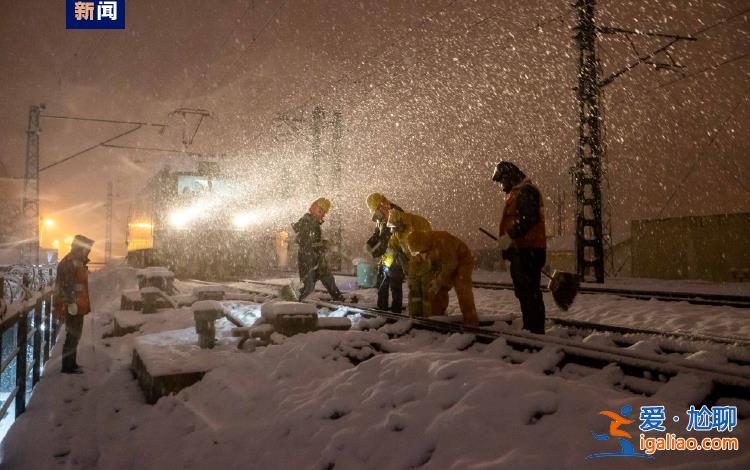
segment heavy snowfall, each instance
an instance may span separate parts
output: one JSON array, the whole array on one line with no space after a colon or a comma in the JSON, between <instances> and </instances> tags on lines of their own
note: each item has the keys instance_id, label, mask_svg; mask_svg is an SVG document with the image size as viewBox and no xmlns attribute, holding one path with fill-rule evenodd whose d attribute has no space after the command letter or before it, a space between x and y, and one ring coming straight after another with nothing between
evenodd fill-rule
<instances>
[{"instance_id":1,"label":"heavy snowfall","mask_svg":"<svg viewBox=\"0 0 750 470\"><path fill-rule=\"evenodd\" d=\"M175 0L40 0L4 3L0 18L0 257L0 468L19 469L345 469L750 468L750 106L750 3L746 0L423 0L405 1ZM411 305L444 292L434 272L409 272L409 261L428 256L409 247L410 233L381 255L367 242L373 231L395 238L405 227L382 212L402 210L430 224L416 233L447 233L472 267L453 276L447 309L424 319ZM528 327L517 267L533 265L507 253L545 251L534 275L564 273L580 282L567 309L541 276L545 314L539 335ZM340 293L317 289L300 303L305 275L327 269ZM316 257L310 264L294 224L317 217ZM403 287L403 306L383 307L376 289L388 276ZM83 323L75 368L62 360L64 342L75 335L72 319ZM670 436L700 443L702 450L655 449L655 439ZM528 205L534 205L533 220L514 241L502 220L529 220ZM523 175L506 185L499 163L518 165ZM468 285L480 325L463 309ZM75 276L61 263L77 253ZM400 255L404 280L390 265ZM533 186L533 204L519 193ZM59 332L40 348L40 339Z\"/></svg>"}]
</instances>

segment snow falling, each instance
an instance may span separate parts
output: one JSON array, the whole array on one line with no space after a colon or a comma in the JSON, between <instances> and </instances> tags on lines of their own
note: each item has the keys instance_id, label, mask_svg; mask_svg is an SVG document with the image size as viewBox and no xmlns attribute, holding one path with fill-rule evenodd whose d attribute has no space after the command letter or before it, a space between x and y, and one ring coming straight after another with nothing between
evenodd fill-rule
<instances>
[{"instance_id":1,"label":"snow falling","mask_svg":"<svg viewBox=\"0 0 750 470\"><path fill-rule=\"evenodd\" d=\"M52 266L67 253L76 233L96 240L91 256L92 314L86 317L79 353L84 375L59 374L62 340L54 349L24 413L14 420L12 405L0 422L2 468L468 468L581 468L589 455L618 447L600 411L632 410L636 429L639 406L663 404L675 414L693 405L737 406L740 424L729 436L739 438L739 452L657 452L657 458L606 462L610 468L748 468L750 397L725 383L748 379L750 272L750 4L745 0L697 1L595 0L593 47L585 51L580 0L423 0L411 1L175 0L114 2L122 8L119 29L71 29L71 17L83 22L83 1L16 2L0 16L0 102L5 113L0 128L0 329L0 406L12 399L17 361L10 361L19 316L45 294L21 286L29 264ZM466 242L475 259L474 294L483 329L503 337L481 342L481 332L423 330L409 318L393 320L315 303L318 316L349 331L323 330L241 343L242 334L271 323L263 314L283 286L298 287L295 235L291 227L321 195L333 203L322 229L345 300L363 309L376 307L376 290L363 286L359 264L377 263L363 246L375 227L365 199L374 191ZM513 161L542 192L549 269L580 273L585 197L586 149L597 128L601 227L605 283L594 283L590 270L570 311L563 311L545 290L546 334L523 336L519 303L496 243L479 231L480 226L496 234L506 198L491 178L498 161ZM134 352L151 372L204 374L199 381L150 405L134 375ZM216 349L199 349L192 303L204 287L233 290L234 300L205 301L227 314L216 322ZM157 313L140 311L149 291L138 291L136 269L150 264L172 270L178 291L162 295ZM593 52L597 109L586 108L582 57ZM453 290L442 323L459 325L462 314ZM671 377L646 369L656 363L678 371ZM540 347L525 349L513 343L516 334ZM584 365L575 348L599 354ZM92 18L106 2L92 0ZM309 302L326 302L317 291Z\"/></svg>"}]
</instances>

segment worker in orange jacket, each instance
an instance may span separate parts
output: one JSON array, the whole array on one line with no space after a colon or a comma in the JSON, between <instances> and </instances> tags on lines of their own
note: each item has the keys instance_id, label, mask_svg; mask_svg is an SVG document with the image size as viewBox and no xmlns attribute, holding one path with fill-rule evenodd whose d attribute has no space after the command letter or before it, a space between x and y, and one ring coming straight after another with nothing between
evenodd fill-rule
<instances>
[{"instance_id":1,"label":"worker in orange jacket","mask_svg":"<svg viewBox=\"0 0 750 470\"><path fill-rule=\"evenodd\" d=\"M475 326L479 324L473 295L472 276L474 265L474 258L468 246L460 239L445 231L413 231L408 235L407 243L414 259L420 258L423 263L430 267L421 273L421 280L416 284L422 288L422 297L426 296L424 316L444 315L448 305L450 289L455 288L464 323Z\"/></svg>"},{"instance_id":2,"label":"worker in orange jacket","mask_svg":"<svg viewBox=\"0 0 750 470\"><path fill-rule=\"evenodd\" d=\"M82 334L83 322L83 317L91 311L88 283L88 256L93 245L94 241L82 235L76 235L73 240L70 251L58 264L55 290L54 307L55 315L59 318L64 318L66 334L62 355L62 372L68 374L79 374L83 372L77 361L77 347Z\"/></svg>"},{"instance_id":3,"label":"worker in orange jacket","mask_svg":"<svg viewBox=\"0 0 750 470\"><path fill-rule=\"evenodd\" d=\"M546 261L546 235L542 196L539 190L515 164L505 161L497 164L492 179L500 184L502 190L507 196L498 232L498 244L504 259L510 260L510 271L513 282L515 295L520 303L523 321L523 329L539 334L545 334L545 308L540 287L541 273Z\"/></svg>"}]
</instances>

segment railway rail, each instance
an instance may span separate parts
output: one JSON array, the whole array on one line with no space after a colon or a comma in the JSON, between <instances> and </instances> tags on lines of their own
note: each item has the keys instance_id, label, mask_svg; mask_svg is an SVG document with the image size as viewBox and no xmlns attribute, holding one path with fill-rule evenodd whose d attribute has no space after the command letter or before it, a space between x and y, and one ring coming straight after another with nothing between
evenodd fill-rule
<instances>
[{"instance_id":1,"label":"railway rail","mask_svg":"<svg viewBox=\"0 0 750 470\"><path fill-rule=\"evenodd\" d=\"M642 300L655 300L671 302L682 301L693 304L717 306L726 306L740 308L750 308L750 296L723 294L693 293L681 292L653 291L649 290L629 289L605 287L581 286L579 289L579 294L608 294L617 296ZM490 282L482 282L474 281L473 286L479 289L487 289L498 290L513 289L512 283ZM546 287L542 287L543 291L547 291Z\"/></svg>"},{"instance_id":2,"label":"railway rail","mask_svg":"<svg viewBox=\"0 0 750 470\"><path fill-rule=\"evenodd\" d=\"M345 311L345 315L359 315L365 319L380 318L388 322L401 322L411 328L422 329L444 334L457 334L472 335L475 342L488 343L501 339L514 351L508 358L512 362L521 363L543 350L547 351L541 366L545 374L560 374L567 377L584 377L598 373L609 366L612 374L620 377L615 381L622 389L648 396L659 395L660 390L690 388L696 396L693 401L709 404L740 400L746 404L746 413L750 413L750 366L747 357L740 354L734 362L730 356L727 364L714 364L685 358L677 351L672 351L667 348L660 354L646 354L629 348L630 341L613 341L612 346L587 343L575 339L550 335L537 335L497 325L474 327L452 322L426 318L412 318L408 316L350 304L319 299L310 299L305 301L325 308ZM245 292L273 296L278 293L278 285L255 281L248 281L241 287L235 285L231 288Z\"/></svg>"},{"instance_id":3,"label":"railway rail","mask_svg":"<svg viewBox=\"0 0 750 470\"><path fill-rule=\"evenodd\" d=\"M629 341L633 344L644 336L658 336L680 341L700 341L747 348L750 352L750 338L712 334L704 332L682 331L667 331L607 324L578 320L562 317L547 315L547 320L554 325L558 325L583 331L608 333L622 335L629 335L629 339L618 339L619 342L624 343ZM242 282L278 288L278 285L261 281L248 280ZM738 358L736 362L745 364L750 359ZM316 289L316 292L325 294L324 290Z\"/></svg>"}]
</instances>

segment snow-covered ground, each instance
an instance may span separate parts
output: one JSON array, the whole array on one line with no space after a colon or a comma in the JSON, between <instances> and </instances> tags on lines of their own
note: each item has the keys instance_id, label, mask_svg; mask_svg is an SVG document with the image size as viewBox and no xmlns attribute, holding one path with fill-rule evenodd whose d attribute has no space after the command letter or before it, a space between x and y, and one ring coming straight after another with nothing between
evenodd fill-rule
<instances>
[{"instance_id":1,"label":"snow-covered ground","mask_svg":"<svg viewBox=\"0 0 750 470\"><path fill-rule=\"evenodd\" d=\"M138 333L109 338L121 290L134 287L135 273L127 268L101 270L91 275L95 312L86 319L79 355L86 374L60 375L60 342L33 395L27 412L15 423L3 443L0 467L19 469L76 469L337 468L399 469L404 468L632 468L636 466L659 468L750 468L750 454L743 448L750 443L750 425L743 419L729 436L739 438L740 451L706 452L662 452L648 460L630 457L586 460L588 454L619 451L617 442L596 440L591 433L606 434L610 420L597 413L632 405L635 423L625 426L637 450L639 406L665 404L668 415L683 415L688 405L679 395L646 398L611 387L607 369L579 381L542 373L555 351L541 351L521 364L510 363L511 350L501 339L489 345L473 344L470 337L412 330L403 335L393 334L407 325L379 325L370 321L368 331L323 331L295 336L252 352L235 349L237 339L229 336L230 325L224 319L217 322L221 360L199 383L148 406L129 369L134 343L140 336L169 331L172 338L191 336L193 319L190 308L166 310L149 316ZM632 300L605 295L580 296L566 316L599 322L667 329L683 329L750 338L750 312L737 309ZM479 311L518 315L518 307L512 291L475 290ZM235 302L230 308L243 309L249 317L257 316L261 308L252 302ZM684 433L684 421L679 424L665 423L670 432L701 437L700 433ZM364 305L373 304L374 290L358 291ZM549 315L562 316L549 297L545 297ZM339 283L348 290L356 288L351 278L340 278ZM191 284L176 283L185 291Z\"/></svg>"}]
</instances>

